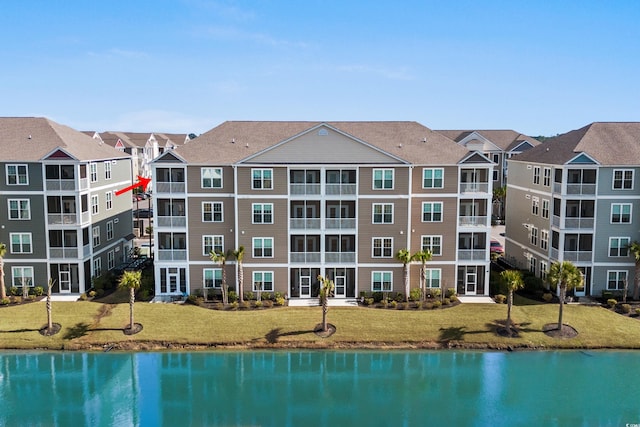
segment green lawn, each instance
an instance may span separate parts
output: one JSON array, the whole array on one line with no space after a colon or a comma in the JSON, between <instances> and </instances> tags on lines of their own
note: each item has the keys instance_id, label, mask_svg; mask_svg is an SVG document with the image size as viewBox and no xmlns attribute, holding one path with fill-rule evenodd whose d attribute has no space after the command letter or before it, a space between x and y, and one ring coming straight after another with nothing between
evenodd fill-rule
<instances>
[{"instance_id":1,"label":"green lawn","mask_svg":"<svg viewBox=\"0 0 640 427\"><path fill-rule=\"evenodd\" d=\"M146 349L171 348L172 344L200 346L295 347L326 348L355 347L421 347L458 346L498 348L515 347L550 348L640 348L640 323L638 319L621 316L603 308L574 305L566 305L564 320L580 333L575 339L556 339L548 337L541 331L544 324L557 322L558 304L528 304L524 301L513 308L513 318L521 327L520 338L504 338L495 333L496 324L506 317L507 305L489 304L461 304L456 307L438 310L399 310L364 308L329 308L328 319L338 330L330 338L320 338L311 331L321 320L321 308L293 308L285 307L248 311L216 311L190 305L135 303L135 320L145 328L134 336L123 335L122 329L128 324L128 304L107 304L91 302L53 302L53 321L62 325L62 332L52 337L41 336L39 329L46 324L46 304L39 302L0 308L0 349L73 349L109 346Z\"/></svg>"}]
</instances>

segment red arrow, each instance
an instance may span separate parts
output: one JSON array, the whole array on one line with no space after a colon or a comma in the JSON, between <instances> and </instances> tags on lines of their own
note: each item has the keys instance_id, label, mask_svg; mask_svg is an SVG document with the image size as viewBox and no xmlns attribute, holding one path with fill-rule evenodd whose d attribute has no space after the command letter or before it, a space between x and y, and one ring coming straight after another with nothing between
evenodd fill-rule
<instances>
[{"instance_id":1,"label":"red arrow","mask_svg":"<svg viewBox=\"0 0 640 427\"><path fill-rule=\"evenodd\" d=\"M134 188L141 187L143 192L145 191L148 184L149 184L151 180L152 179L139 176L138 177L139 181L135 183L132 185L120 190L116 191L115 194L117 196L134 189Z\"/></svg>"}]
</instances>

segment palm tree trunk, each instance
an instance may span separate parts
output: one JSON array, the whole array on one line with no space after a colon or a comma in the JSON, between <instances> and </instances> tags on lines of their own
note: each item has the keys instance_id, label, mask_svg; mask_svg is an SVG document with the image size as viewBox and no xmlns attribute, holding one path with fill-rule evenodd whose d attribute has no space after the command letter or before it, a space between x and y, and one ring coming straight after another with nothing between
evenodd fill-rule
<instances>
[{"instance_id":1,"label":"palm tree trunk","mask_svg":"<svg viewBox=\"0 0 640 427\"><path fill-rule=\"evenodd\" d=\"M635 269L634 286L633 299L637 301L640 297L640 260L638 260L635 265Z\"/></svg>"},{"instance_id":2,"label":"palm tree trunk","mask_svg":"<svg viewBox=\"0 0 640 427\"><path fill-rule=\"evenodd\" d=\"M0 299L6 299L6 293L4 275L4 263L3 259L0 259Z\"/></svg>"},{"instance_id":3,"label":"palm tree trunk","mask_svg":"<svg viewBox=\"0 0 640 427\"><path fill-rule=\"evenodd\" d=\"M508 296L508 309L507 314L506 329L509 336L511 335L511 313L513 301L513 292L514 291L510 290Z\"/></svg>"},{"instance_id":4,"label":"palm tree trunk","mask_svg":"<svg viewBox=\"0 0 640 427\"><path fill-rule=\"evenodd\" d=\"M135 295L135 291L133 287L131 287L130 290L130 329L132 329L133 331L134 325L134 309Z\"/></svg>"},{"instance_id":5,"label":"palm tree trunk","mask_svg":"<svg viewBox=\"0 0 640 427\"><path fill-rule=\"evenodd\" d=\"M239 300L241 304L244 302L243 289L243 267L242 263L239 263L238 268L238 282L239 286L238 293Z\"/></svg>"},{"instance_id":6,"label":"palm tree trunk","mask_svg":"<svg viewBox=\"0 0 640 427\"><path fill-rule=\"evenodd\" d=\"M404 277L405 287L405 301L408 302L409 295L410 291L409 274L409 264L405 264L403 273Z\"/></svg>"},{"instance_id":7,"label":"palm tree trunk","mask_svg":"<svg viewBox=\"0 0 640 427\"><path fill-rule=\"evenodd\" d=\"M421 302L425 300L426 292L426 264L424 261L422 264L420 282Z\"/></svg>"},{"instance_id":8,"label":"palm tree trunk","mask_svg":"<svg viewBox=\"0 0 640 427\"><path fill-rule=\"evenodd\" d=\"M324 296L322 300L322 314L323 318L322 319L323 331L326 332L328 331L327 313L328 311L328 300L327 296Z\"/></svg>"},{"instance_id":9,"label":"palm tree trunk","mask_svg":"<svg viewBox=\"0 0 640 427\"><path fill-rule=\"evenodd\" d=\"M565 298L566 290L566 285L562 284L560 286L560 296L559 294L560 303L559 312L558 327L557 329L561 331L562 330L563 310Z\"/></svg>"},{"instance_id":10,"label":"palm tree trunk","mask_svg":"<svg viewBox=\"0 0 640 427\"><path fill-rule=\"evenodd\" d=\"M47 314L48 324L47 322L48 327L48 331L50 331L53 329L52 320L52 313L51 296L50 291L47 296L46 303Z\"/></svg>"}]
</instances>

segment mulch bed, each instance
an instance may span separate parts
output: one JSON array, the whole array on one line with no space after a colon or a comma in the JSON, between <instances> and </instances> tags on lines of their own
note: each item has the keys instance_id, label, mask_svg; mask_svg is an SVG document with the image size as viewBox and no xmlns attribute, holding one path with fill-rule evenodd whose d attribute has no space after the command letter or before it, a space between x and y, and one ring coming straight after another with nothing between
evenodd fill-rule
<instances>
[{"instance_id":1,"label":"mulch bed","mask_svg":"<svg viewBox=\"0 0 640 427\"><path fill-rule=\"evenodd\" d=\"M331 336L335 333L337 329L336 326L330 323L327 324L327 331L325 331L324 332L322 323L320 323L316 325L314 329L314 333L318 336L323 338L327 338Z\"/></svg>"},{"instance_id":2,"label":"mulch bed","mask_svg":"<svg viewBox=\"0 0 640 427\"><path fill-rule=\"evenodd\" d=\"M567 339L573 338L578 335L578 331L570 325L564 324L560 330L557 327L557 323L550 323L543 326L543 331L546 335L554 338Z\"/></svg>"},{"instance_id":3,"label":"mulch bed","mask_svg":"<svg viewBox=\"0 0 640 427\"><path fill-rule=\"evenodd\" d=\"M138 333L142 331L143 327L142 324L138 323L134 323L134 324L133 328L126 327L123 329L123 333L126 335L133 335Z\"/></svg>"},{"instance_id":4,"label":"mulch bed","mask_svg":"<svg viewBox=\"0 0 640 427\"><path fill-rule=\"evenodd\" d=\"M52 323L52 328L50 329L46 326L42 327L39 331L40 334L44 336L52 336L60 332L61 328L62 328L61 324L57 323Z\"/></svg>"}]
</instances>

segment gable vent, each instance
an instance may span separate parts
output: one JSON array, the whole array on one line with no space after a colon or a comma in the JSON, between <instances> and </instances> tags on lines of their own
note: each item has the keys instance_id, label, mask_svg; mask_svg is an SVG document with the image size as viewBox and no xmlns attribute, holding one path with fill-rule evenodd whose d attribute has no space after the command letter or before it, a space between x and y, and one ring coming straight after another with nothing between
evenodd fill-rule
<instances>
[{"instance_id":1,"label":"gable vent","mask_svg":"<svg viewBox=\"0 0 640 427\"><path fill-rule=\"evenodd\" d=\"M318 132L318 136L326 136L328 135L328 131L325 129L320 129Z\"/></svg>"}]
</instances>

